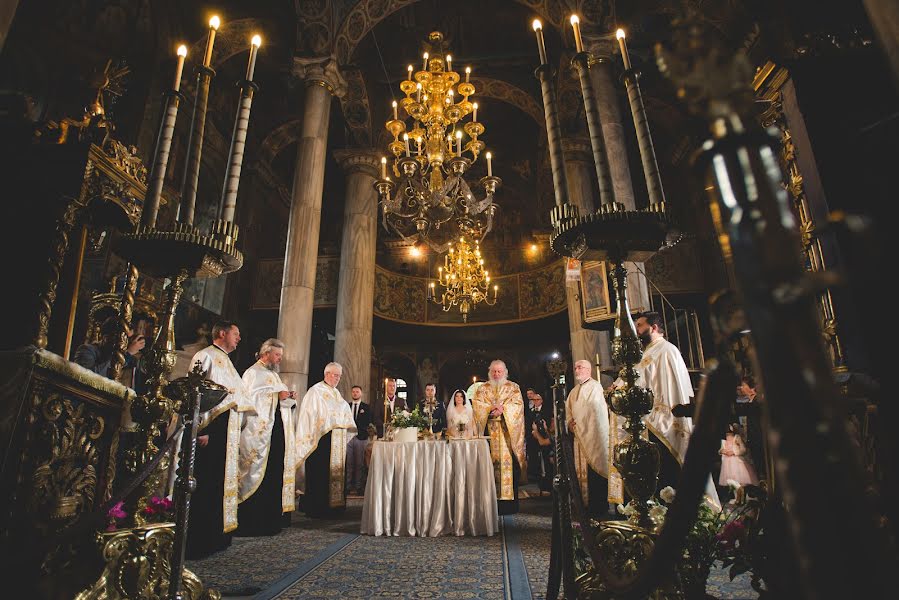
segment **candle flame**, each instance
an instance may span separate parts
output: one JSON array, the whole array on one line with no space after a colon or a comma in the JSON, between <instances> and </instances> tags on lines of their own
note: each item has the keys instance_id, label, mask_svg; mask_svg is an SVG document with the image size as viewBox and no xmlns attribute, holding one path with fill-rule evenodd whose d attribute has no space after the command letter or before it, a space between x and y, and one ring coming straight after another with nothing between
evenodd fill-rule
<instances>
[{"instance_id":1,"label":"candle flame","mask_svg":"<svg viewBox=\"0 0 899 600\"><path fill-rule=\"evenodd\" d=\"M381 163L385 165L386 165L387 161L386 157L381 157Z\"/></svg>"},{"instance_id":2,"label":"candle flame","mask_svg":"<svg viewBox=\"0 0 899 600\"><path fill-rule=\"evenodd\" d=\"M476 101L474 104L473 102L473 108L477 109L479 105L478 104Z\"/></svg>"},{"instance_id":3,"label":"candle flame","mask_svg":"<svg viewBox=\"0 0 899 600\"><path fill-rule=\"evenodd\" d=\"M457 130L455 136L457 139L461 139L462 135L462 132Z\"/></svg>"},{"instance_id":4,"label":"candle flame","mask_svg":"<svg viewBox=\"0 0 899 600\"><path fill-rule=\"evenodd\" d=\"M257 48L261 46L262 42L262 40L261 36L257 34L253 36L251 40L251 44L257 47Z\"/></svg>"},{"instance_id":5,"label":"candle flame","mask_svg":"<svg viewBox=\"0 0 899 600\"><path fill-rule=\"evenodd\" d=\"M216 15L215 15L210 19L209 24L210 28L217 30L219 29L221 22L220 18Z\"/></svg>"},{"instance_id":6,"label":"candle flame","mask_svg":"<svg viewBox=\"0 0 899 600\"><path fill-rule=\"evenodd\" d=\"M579 23L579 18L576 14L572 14L570 17L570 22L573 26L574 25Z\"/></svg>"},{"instance_id":7,"label":"candle flame","mask_svg":"<svg viewBox=\"0 0 899 600\"><path fill-rule=\"evenodd\" d=\"M466 74L470 74L471 72L471 67L469 66L470 67L466 67L465 72Z\"/></svg>"},{"instance_id":8,"label":"candle flame","mask_svg":"<svg viewBox=\"0 0 899 600\"><path fill-rule=\"evenodd\" d=\"M452 60L452 56L451 55L447 55L446 57L446 61L449 62L453 61Z\"/></svg>"},{"instance_id":9,"label":"candle flame","mask_svg":"<svg viewBox=\"0 0 899 600\"><path fill-rule=\"evenodd\" d=\"M539 19L535 19L532 24L533 28L535 32L538 31L542 30L542 24L540 20Z\"/></svg>"},{"instance_id":10,"label":"candle flame","mask_svg":"<svg viewBox=\"0 0 899 600\"><path fill-rule=\"evenodd\" d=\"M181 44L183 45L178 46L176 54L179 56L186 57L187 53L187 49L186 45Z\"/></svg>"},{"instance_id":11,"label":"candle flame","mask_svg":"<svg viewBox=\"0 0 899 600\"><path fill-rule=\"evenodd\" d=\"M393 101L392 103L392 107L395 108L398 106L396 101Z\"/></svg>"},{"instance_id":12,"label":"candle flame","mask_svg":"<svg viewBox=\"0 0 899 600\"><path fill-rule=\"evenodd\" d=\"M425 52L423 55L423 57L426 61L429 57L429 53Z\"/></svg>"},{"instance_id":13,"label":"candle flame","mask_svg":"<svg viewBox=\"0 0 899 600\"><path fill-rule=\"evenodd\" d=\"M625 37L625 33L623 29L620 28L616 30L616 38L619 39L624 39Z\"/></svg>"},{"instance_id":14,"label":"candle flame","mask_svg":"<svg viewBox=\"0 0 899 600\"><path fill-rule=\"evenodd\" d=\"M492 154L491 152L487 152L486 155L486 157L488 160L492 158Z\"/></svg>"},{"instance_id":15,"label":"candle flame","mask_svg":"<svg viewBox=\"0 0 899 600\"><path fill-rule=\"evenodd\" d=\"M408 141L409 137L407 133L406 135L404 132L403 137L403 139L407 141Z\"/></svg>"}]
</instances>

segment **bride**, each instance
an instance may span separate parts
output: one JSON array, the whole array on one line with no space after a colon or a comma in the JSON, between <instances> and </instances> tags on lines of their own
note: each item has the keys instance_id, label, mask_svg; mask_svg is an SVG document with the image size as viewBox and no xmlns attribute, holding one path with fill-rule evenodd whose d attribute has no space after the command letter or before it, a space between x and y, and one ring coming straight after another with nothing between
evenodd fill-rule
<instances>
[{"instance_id":1,"label":"bride","mask_svg":"<svg viewBox=\"0 0 899 600\"><path fill-rule=\"evenodd\" d=\"M465 392L458 389L453 392L452 399L447 408L447 437L458 439L471 439L475 434L474 420L472 407L470 402L466 399Z\"/></svg>"}]
</instances>

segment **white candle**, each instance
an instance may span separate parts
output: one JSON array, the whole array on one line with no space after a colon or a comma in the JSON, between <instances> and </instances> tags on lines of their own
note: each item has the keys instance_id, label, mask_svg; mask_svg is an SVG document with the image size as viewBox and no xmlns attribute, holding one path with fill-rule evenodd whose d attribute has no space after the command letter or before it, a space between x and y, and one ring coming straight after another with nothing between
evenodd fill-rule
<instances>
[{"instance_id":1,"label":"white candle","mask_svg":"<svg viewBox=\"0 0 899 600\"><path fill-rule=\"evenodd\" d=\"M254 75L255 65L259 47L260 47L262 41L260 35L254 35L251 41L251 45L249 61L247 69L246 78L248 81L252 81Z\"/></svg>"},{"instance_id":2,"label":"white candle","mask_svg":"<svg viewBox=\"0 0 899 600\"><path fill-rule=\"evenodd\" d=\"M622 58L625 70L631 70L631 63L628 52L625 39L625 34L624 30L619 28L616 32L616 36L618 40L622 56Z\"/></svg>"},{"instance_id":3,"label":"white candle","mask_svg":"<svg viewBox=\"0 0 899 600\"><path fill-rule=\"evenodd\" d=\"M177 50L177 59L176 68L173 86L173 91L179 91L183 70L186 54L187 56L187 49L186 45L180 45Z\"/></svg>"},{"instance_id":4,"label":"white candle","mask_svg":"<svg viewBox=\"0 0 899 600\"><path fill-rule=\"evenodd\" d=\"M492 177L492 155L489 151L486 154L488 177Z\"/></svg>"},{"instance_id":5,"label":"white candle","mask_svg":"<svg viewBox=\"0 0 899 600\"><path fill-rule=\"evenodd\" d=\"M382 157L381 160L381 177L382 181L387 179L386 169L387 161L386 157Z\"/></svg>"},{"instance_id":6,"label":"white candle","mask_svg":"<svg viewBox=\"0 0 899 600\"><path fill-rule=\"evenodd\" d=\"M478 103L474 102L476 103L473 103L473 122L477 122Z\"/></svg>"},{"instance_id":7,"label":"white candle","mask_svg":"<svg viewBox=\"0 0 899 600\"><path fill-rule=\"evenodd\" d=\"M421 83L416 84L417 92L417 102L421 103L422 87Z\"/></svg>"},{"instance_id":8,"label":"white candle","mask_svg":"<svg viewBox=\"0 0 899 600\"><path fill-rule=\"evenodd\" d=\"M413 73L413 67L410 63L407 68L408 74L408 78L411 82L412 79Z\"/></svg>"},{"instance_id":9,"label":"white candle","mask_svg":"<svg viewBox=\"0 0 899 600\"><path fill-rule=\"evenodd\" d=\"M540 60L540 64L543 65L547 64L547 58L542 28L541 20L535 19L532 25L537 37L538 49Z\"/></svg>"},{"instance_id":10,"label":"white candle","mask_svg":"<svg viewBox=\"0 0 899 600\"><path fill-rule=\"evenodd\" d=\"M461 158L462 152L462 146L461 144L462 132L457 130L455 136L456 136L457 144L457 153Z\"/></svg>"},{"instance_id":11,"label":"white candle","mask_svg":"<svg viewBox=\"0 0 899 600\"><path fill-rule=\"evenodd\" d=\"M422 140L421 136L416 138L417 146L417 151L418 155L422 155Z\"/></svg>"},{"instance_id":12,"label":"white candle","mask_svg":"<svg viewBox=\"0 0 899 600\"><path fill-rule=\"evenodd\" d=\"M203 66L209 67L211 63L211 59L216 32L220 25L220 18L217 16L213 16L209 22L210 29L208 34L206 50L204 55Z\"/></svg>"},{"instance_id":13,"label":"white candle","mask_svg":"<svg viewBox=\"0 0 899 600\"><path fill-rule=\"evenodd\" d=\"M426 51L423 55L423 71L427 71L428 69L428 61L429 55Z\"/></svg>"},{"instance_id":14,"label":"white candle","mask_svg":"<svg viewBox=\"0 0 899 600\"><path fill-rule=\"evenodd\" d=\"M405 149L406 157L410 157L410 151L409 138L408 134L404 134L403 137L405 145Z\"/></svg>"},{"instance_id":15,"label":"white candle","mask_svg":"<svg viewBox=\"0 0 899 600\"><path fill-rule=\"evenodd\" d=\"M453 71L452 70L452 56L447 54L446 59L446 68L447 72Z\"/></svg>"},{"instance_id":16,"label":"white candle","mask_svg":"<svg viewBox=\"0 0 899 600\"><path fill-rule=\"evenodd\" d=\"M393 118L394 120L398 120L397 107L398 106L396 101L392 101L393 114Z\"/></svg>"},{"instance_id":17,"label":"white candle","mask_svg":"<svg viewBox=\"0 0 899 600\"><path fill-rule=\"evenodd\" d=\"M471 67L470 66L465 68L465 82L468 83L469 83L471 71Z\"/></svg>"},{"instance_id":18,"label":"white candle","mask_svg":"<svg viewBox=\"0 0 899 600\"><path fill-rule=\"evenodd\" d=\"M570 22L573 28L574 35L576 46L576 50L578 53L583 52L583 43L579 26L579 17L573 13L570 18Z\"/></svg>"}]
</instances>

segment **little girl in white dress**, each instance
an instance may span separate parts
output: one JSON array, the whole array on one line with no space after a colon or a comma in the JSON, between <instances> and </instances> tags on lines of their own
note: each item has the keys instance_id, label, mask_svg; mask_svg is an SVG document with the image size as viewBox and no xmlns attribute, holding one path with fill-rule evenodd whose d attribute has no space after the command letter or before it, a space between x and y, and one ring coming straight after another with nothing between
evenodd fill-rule
<instances>
[{"instance_id":1,"label":"little girl in white dress","mask_svg":"<svg viewBox=\"0 0 899 600\"><path fill-rule=\"evenodd\" d=\"M722 457L719 484L723 486L728 485L730 481L734 481L741 485L757 485L759 481L738 425L732 424L728 428L719 453Z\"/></svg>"}]
</instances>

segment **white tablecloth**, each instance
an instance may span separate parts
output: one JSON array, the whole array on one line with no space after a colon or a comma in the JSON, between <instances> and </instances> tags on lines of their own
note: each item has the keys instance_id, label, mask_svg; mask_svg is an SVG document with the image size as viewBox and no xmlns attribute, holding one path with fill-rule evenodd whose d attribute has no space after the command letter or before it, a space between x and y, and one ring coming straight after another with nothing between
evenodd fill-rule
<instances>
[{"instance_id":1,"label":"white tablecloth","mask_svg":"<svg viewBox=\"0 0 899 600\"><path fill-rule=\"evenodd\" d=\"M403 443L374 441L363 507L361 533L371 535L414 536L467 535L492 535L498 531L497 499L492 462L487 439L452 441L423 441Z\"/></svg>"}]
</instances>

